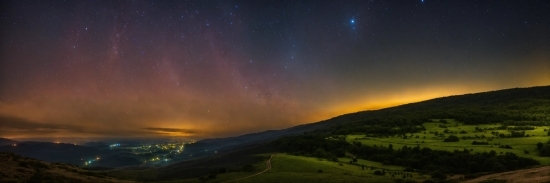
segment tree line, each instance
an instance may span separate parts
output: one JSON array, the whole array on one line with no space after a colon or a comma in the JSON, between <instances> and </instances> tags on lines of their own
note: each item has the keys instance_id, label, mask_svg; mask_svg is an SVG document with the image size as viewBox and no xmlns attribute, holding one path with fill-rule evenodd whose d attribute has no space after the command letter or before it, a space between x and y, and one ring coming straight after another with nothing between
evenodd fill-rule
<instances>
[{"instance_id":1,"label":"tree line","mask_svg":"<svg viewBox=\"0 0 550 183\"><path fill-rule=\"evenodd\" d=\"M445 173L460 174L469 174L481 172L500 172L520 169L539 164L538 161L528 158L520 157L512 153L499 154L492 150L488 152L478 153L473 153L468 149L452 151L434 150L426 147L422 148L418 146L414 147L405 146L399 149L395 149L391 146L386 147L373 145L374 146L363 145L358 142L350 143L341 138L332 138L329 136L317 134L308 134L304 135L292 136L281 138L273 142L273 145L279 148L279 150L291 154L329 159L337 162L337 157L343 157L348 152L355 155L359 158L374 161L381 162L385 164L402 166L427 172L430 172L438 170ZM544 145L539 149L546 149L550 150L550 144Z\"/></svg>"}]
</instances>

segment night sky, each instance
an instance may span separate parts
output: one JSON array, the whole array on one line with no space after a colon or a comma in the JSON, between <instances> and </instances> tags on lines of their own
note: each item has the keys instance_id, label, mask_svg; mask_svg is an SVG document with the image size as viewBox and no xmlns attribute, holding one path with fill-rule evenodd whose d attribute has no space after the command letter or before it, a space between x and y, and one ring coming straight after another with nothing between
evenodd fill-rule
<instances>
[{"instance_id":1,"label":"night sky","mask_svg":"<svg viewBox=\"0 0 550 183\"><path fill-rule=\"evenodd\" d=\"M433 0L367 1L155 1L16 1L1 1L0 100L0 136L10 138L103 138L174 137L194 139L230 136L273 129L279 129L318 121L346 113L381 108L438 97L460 94L550 84L550 1L437 1Z\"/></svg>"}]
</instances>

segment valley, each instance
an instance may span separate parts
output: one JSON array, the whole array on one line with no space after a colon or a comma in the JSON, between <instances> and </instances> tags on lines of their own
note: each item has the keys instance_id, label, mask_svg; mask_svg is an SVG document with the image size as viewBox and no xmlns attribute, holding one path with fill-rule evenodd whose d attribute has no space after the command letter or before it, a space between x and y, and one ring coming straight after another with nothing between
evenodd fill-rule
<instances>
[{"instance_id":1,"label":"valley","mask_svg":"<svg viewBox=\"0 0 550 183\"><path fill-rule=\"evenodd\" d=\"M85 174L98 175L113 181L156 182L308 182L455 182L511 181L515 177L525 176L531 170L541 177L538 182L550 182L550 177L544 176L550 161L550 86L514 89L446 97L372 111L365 111L338 116L327 120L285 129L268 131L227 138L201 140L187 144L164 143L148 145L109 145L110 151L133 152L139 158L154 152L162 156L142 158L138 165L104 167L95 162L83 165L84 169L75 167L77 172L92 172ZM17 148L27 149L27 153L47 151L48 147L59 150L73 149L88 153L101 151L90 151L104 146L75 146L70 144L20 143L6 139L2 149L13 150ZM161 153L187 156L185 160L168 158ZM22 181L29 180L37 174L31 172L20 176ZM78 153L68 157L77 158ZM8 166L17 166L11 162Z\"/></svg>"}]
</instances>

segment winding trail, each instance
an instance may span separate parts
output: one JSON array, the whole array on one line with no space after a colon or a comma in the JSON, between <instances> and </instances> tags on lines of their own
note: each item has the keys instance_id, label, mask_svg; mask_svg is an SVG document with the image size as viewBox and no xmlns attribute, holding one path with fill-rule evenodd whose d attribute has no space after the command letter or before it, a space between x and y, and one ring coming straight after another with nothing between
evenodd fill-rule
<instances>
[{"instance_id":1,"label":"winding trail","mask_svg":"<svg viewBox=\"0 0 550 183\"><path fill-rule=\"evenodd\" d=\"M267 159L266 165L267 163L267 168L263 171L249 176L236 179L223 182L222 183L232 182L245 179L248 178L259 175L265 172L270 170L271 168L271 160L273 156L272 154L268 160Z\"/></svg>"}]
</instances>

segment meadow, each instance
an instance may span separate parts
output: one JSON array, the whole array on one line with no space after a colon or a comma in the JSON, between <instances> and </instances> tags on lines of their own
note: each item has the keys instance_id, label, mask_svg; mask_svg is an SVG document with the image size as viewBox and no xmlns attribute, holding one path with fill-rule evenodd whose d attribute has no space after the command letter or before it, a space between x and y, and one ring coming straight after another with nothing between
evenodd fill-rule
<instances>
[{"instance_id":1,"label":"meadow","mask_svg":"<svg viewBox=\"0 0 550 183\"><path fill-rule=\"evenodd\" d=\"M534 130L525 130L527 137L499 137L495 132L499 134L511 134L510 130L506 129L498 129L502 124L490 124L468 125L463 124L451 119L445 119L446 123L438 122L440 120L435 120L422 124L427 130L417 133L407 133L406 138L401 135L372 137L369 135L347 135L346 140L351 143L356 142L366 145L374 145L387 147L391 144L394 149L399 149L404 146L415 147L415 146L426 147L436 150L441 150L452 151L457 150L461 151L467 149L474 153L479 152L487 152L492 150L498 153L503 153L510 152L522 157L526 157L534 159L538 161L543 165L550 165L550 158L538 156L538 153L536 144L540 142L545 143L549 140L548 131L549 127L534 127ZM451 135L459 137L459 142L444 142L444 139ZM487 142L487 145L472 145L473 141L480 142ZM508 145L512 149L500 147ZM447 133L443 132L447 129ZM514 126L507 126L513 128Z\"/></svg>"},{"instance_id":2,"label":"meadow","mask_svg":"<svg viewBox=\"0 0 550 183\"><path fill-rule=\"evenodd\" d=\"M298 156L281 153L275 153L271 161L272 169L264 173L248 178L235 181L231 181L239 178L249 176L266 169L266 162L259 163L254 165L258 170L255 172L235 172L222 174L218 174L216 178L207 180L201 180L197 178L180 180L169 181L165 182L224 182L228 181L235 182L327 182L386 182L391 183L402 180L403 182L407 180L420 181L429 178L429 176L411 172L406 172L407 176L404 178L403 171L405 168L400 166L384 165L380 163L366 160L359 160L350 165L350 158L339 158L339 162L329 161L324 159L311 157ZM375 171L382 171L384 169L385 175L375 175Z\"/></svg>"}]
</instances>

